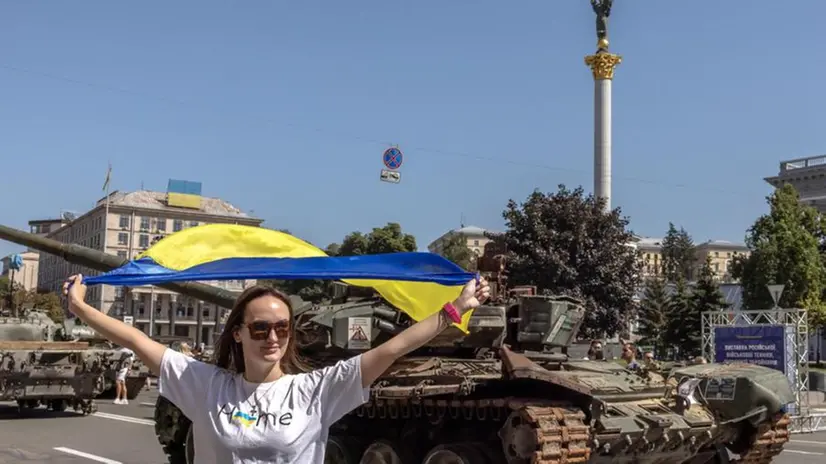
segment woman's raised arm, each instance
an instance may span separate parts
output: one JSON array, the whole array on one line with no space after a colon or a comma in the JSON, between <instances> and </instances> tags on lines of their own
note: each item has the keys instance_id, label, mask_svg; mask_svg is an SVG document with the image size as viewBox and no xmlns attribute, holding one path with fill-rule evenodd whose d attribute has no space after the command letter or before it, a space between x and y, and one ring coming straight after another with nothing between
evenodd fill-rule
<instances>
[{"instance_id":1,"label":"woman's raised arm","mask_svg":"<svg viewBox=\"0 0 826 464\"><path fill-rule=\"evenodd\" d=\"M418 322L379 346L368 351L361 356L361 368L362 386L365 388L369 386L393 364L396 360L410 352L426 344L449 326L451 321L443 309L436 313ZM452 303L460 315L479 306L490 296L490 287L485 279L473 279L465 285L459 297Z\"/></svg>"},{"instance_id":2,"label":"woman's raised arm","mask_svg":"<svg viewBox=\"0 0 826 464\"><path fill-rule=\"evenodd\" d=\"M160 368L166 347L150 338L141 331L101 312L85 303L86 287L82 282L82 275L78 274L70 277L63 285L63 292L69 302L69 310L105 338L110 341L130 349L148 366L153 373L160 376Z\"/></svg>"}]
</instances>

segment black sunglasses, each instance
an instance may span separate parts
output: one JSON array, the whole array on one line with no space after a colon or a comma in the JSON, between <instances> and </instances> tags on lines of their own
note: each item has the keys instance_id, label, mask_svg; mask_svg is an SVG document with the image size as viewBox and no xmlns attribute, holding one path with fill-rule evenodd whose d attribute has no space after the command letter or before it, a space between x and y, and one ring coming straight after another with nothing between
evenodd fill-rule
<instances>
[{"instance_id":1,"label":"black sunglasses","mask_svg":"<svg viewBox=\"0 0 826 464\"><path fill-rule=\"evenodd\" d=\"M261 321L255 321L244 324L241 326L246 326L249 330L251 339L260 341L268 338L270 331L274 330L277 337L280 338L288 338L290 335L290 323L287 319L275 322Z\"/></svg>"}]
</instances>

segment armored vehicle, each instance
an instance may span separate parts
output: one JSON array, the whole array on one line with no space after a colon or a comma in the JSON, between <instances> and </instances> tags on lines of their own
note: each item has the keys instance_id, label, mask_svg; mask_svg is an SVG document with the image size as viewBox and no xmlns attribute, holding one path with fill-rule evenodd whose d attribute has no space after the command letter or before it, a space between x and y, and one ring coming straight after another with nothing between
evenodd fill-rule
<instances>
[{"instance_id":1,"label":"armored vehicle","mask_svg":"<svg viewBox=\"0 0 826 464\"><path fill-rule=\"evenodd\" d=\"M328 442L326 463L455 463L462 464L509 463L652 463L771 462L789 439L786 405L793 401L792 391L782 372L751 364L706 364L676 367L664 377L644 370L630 370L609 361L572 360L564 353L580 328L585 309L578 301L567 297L539 295L530 287L509 288L503 272L505 251L491 245L478 263L495 287L495 298L473 313L467 334L451 327L426 346L397 361L371 388L371 399L333 425ZM296 340L303 356L318 368L380 344L413 323L406 315L377 296L349 295L347 288L327 304L315 305L294 300L298 334ZM192 463L194 448L190 421L171 403L160 397L155 412L157 436L171 463ZM74 245L66 245L0 226L0 237L64 257L70 261L104 271L121 266L125 260ZM162 287L231 308L234 295L228 291L194 283L169 283Z\"/></svg>"},{"instance_id":2,"label":"armored vehicle","mask_svg":"<svg viewBox=\"0 0 826 464\"><path fill-rule=\"evenodd\" d=\"M34 310L23 310L22 316L16 317L0 316L0 401L16 401L21 412L43 405L55 411L63 411L70 407L85 414L94 413L97 408L93 400L104 390L106 373L115 367L117 353L112 350L101 350L91 349L88 343L71 338L70 323L61 326L53 322L44 311Z\"/></svg>"},{"instance_id":3,"label":"armored vehicle","mask_svg":"<svg viewBox=\"0 0 826 464\"><path fill-rule=\"evenodd\" d=\"M72 324L67 327L67 336L74 340L87 342L92 350L101 350L114 358L108 366L103 375L103 389L97 398L112 398L115 394L115 384L119 370L127 363L129 354L101 337L93 330L87 326ZM136 356L132 356L131 363L126 373L125 382L127 390L127 400L135 399L146 385L150 372L148 367Z\"/></svg>"}]
</instances>

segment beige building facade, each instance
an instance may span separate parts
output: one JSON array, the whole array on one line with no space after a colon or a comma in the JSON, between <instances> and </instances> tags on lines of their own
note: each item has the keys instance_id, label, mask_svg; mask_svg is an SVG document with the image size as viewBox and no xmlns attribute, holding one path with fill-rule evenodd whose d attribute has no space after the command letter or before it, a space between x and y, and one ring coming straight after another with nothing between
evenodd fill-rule
<instances>
[{"instance_id":1,"label":"beige building facade","mask_svg":"<svg viewBox=\"0 0 826 464\"><path fill-rule=\"evenodd\" d=\"M8 277L11 280L19 287L27 291L37 291L38 285L39 253L34 251L26 251L18 254L22 257L22 265L20 269L12 272L10 267L10 263L13 255L6 256L0 260L2 263L2 276Z\"/></svg>"},{"instance_id":2,"label":"beige building facade","mask_svg":"<svg viewBox=\"0 0 826 464\"><path fill-rule=\"evenodd\" d=\"M488 231L479 227L473 226L463 226L463 227L449 231L444 234L429 244L427 248L431 253L440 254L447 239L454 234L462 234L466 239L468 248L478 256L481 256L484 252L484 246L491 240L485 235Z\"/></svg>"},{"instance_id":3,"label":"beige building facade","mask_svg":"<svg viewBox=\"0 0 826 464\"><path fill-rule=\"evenodd\" d=\"M709 256L711 260L711 268L717 281L731 284L734 280L731 274L731 265L734 258L741 255L747 256L749 252L748 248L743 244L719 240L711 240L695 245L695 265L692 271L691 280L695 280L701 267ZM662 255L662 238L639 237L636 243L642 262L642 278L661 276L663 272Z\"/></svg>"},{"instance_id":4,"label":"beige building facade","mask_svg":"<svg viewBox=\"0 0 826 464\"><path fill-rule=\"evenodd\" d=\"M787 183L791 184L799 194L801 203L815 207L819 212L826 212L826 155L820 155L811 157L780 161L778 175L763 178L766 182L777 188Z\"/></svg>"},{"instance_id":5,"label":"beige building facade","mask_svg":"<svg viewBox=\"0 0 826 464\"><path fill-rule=\"evenodd\" d=\"M168 205L166 192L141 190L132 192L114 192L109 195L108 210L106 198L99 200L93 209L55 229L50 229L46 237L66 243L74 243L128 259L132 259L150 247L153 242L169 234L188 228L217 223L246 225L259 227L264 220L252 217L222 199L202 197L198 209ZM154 286L127 288L102 285L88 288L87 302L108 314L126 320L151 336L177 336L188 337L195 343L212 344L216 328L230 309L195 300ZM41 253L38 277L40 288L50 291L58 291L67 276L80 272L86 275L99 275L99 272L73 264L53 255ZM203 282L240 292L256 281L240 281Z\"/></svg>"}]
</instances>

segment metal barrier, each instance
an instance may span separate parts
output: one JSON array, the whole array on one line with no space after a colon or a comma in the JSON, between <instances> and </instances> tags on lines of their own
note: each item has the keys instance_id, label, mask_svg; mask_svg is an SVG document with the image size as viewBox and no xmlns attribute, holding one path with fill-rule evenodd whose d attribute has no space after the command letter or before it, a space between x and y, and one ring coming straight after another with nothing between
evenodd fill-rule
<instances>
[{"instance_id":1,"label":"metal barrier","mask_svg":"<svg viewBox=\"0 0 826 464\"><path fill-rule=\"evenodd\" d=\"M801 416L794 416L791 418L790 431L792 433L810 433L826 431L826 413L822 413L817 413Z\"/></svg>"}]
</instances>

